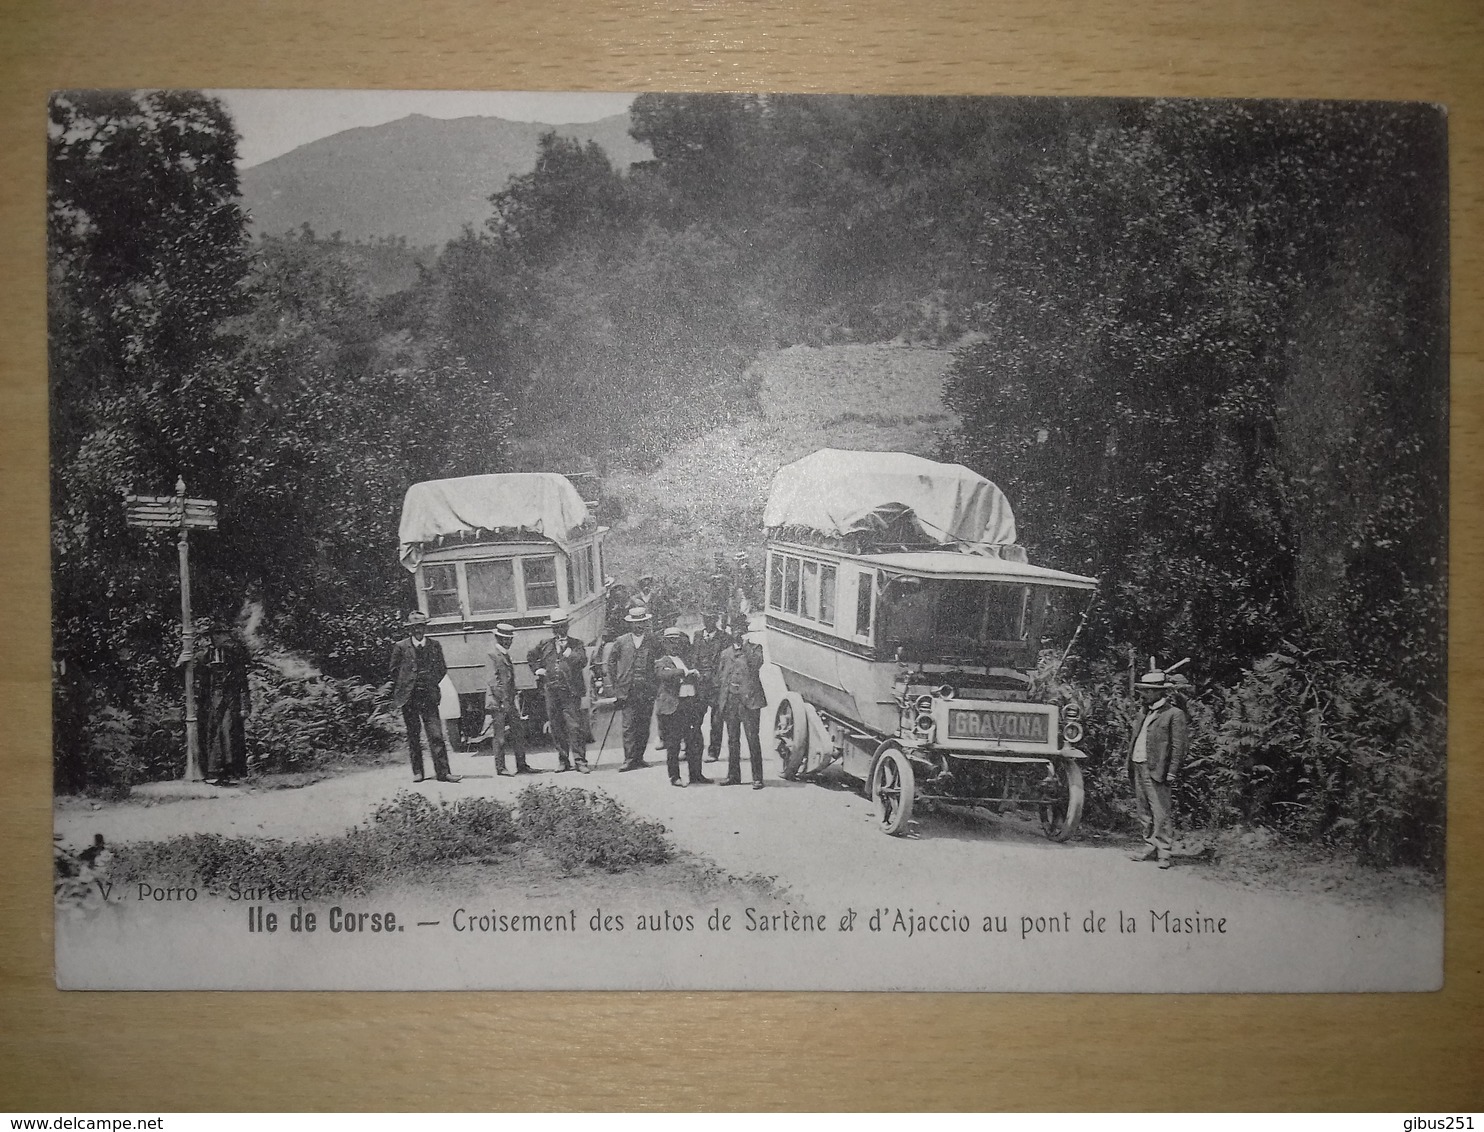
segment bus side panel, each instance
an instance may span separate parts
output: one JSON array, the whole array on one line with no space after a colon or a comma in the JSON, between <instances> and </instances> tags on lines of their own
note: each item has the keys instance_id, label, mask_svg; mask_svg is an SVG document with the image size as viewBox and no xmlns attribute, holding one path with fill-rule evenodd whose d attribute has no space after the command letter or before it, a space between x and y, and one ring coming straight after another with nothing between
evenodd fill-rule
<instances>
[{"instance_id":1,"label":"bus side panel","mask_svg":"<svg viewBox=\"0 0 1484 1132\"><path fill-rule=\"evenodd\" d=\"M787 626L770 620L767 633L768 658L780 667L786 686L817 707L881 733L896 734L899 713L892 698L892 686L897 667L896 662L881 662L817 641L804 639L788 630Z\"/></svg>"}]
</instances>

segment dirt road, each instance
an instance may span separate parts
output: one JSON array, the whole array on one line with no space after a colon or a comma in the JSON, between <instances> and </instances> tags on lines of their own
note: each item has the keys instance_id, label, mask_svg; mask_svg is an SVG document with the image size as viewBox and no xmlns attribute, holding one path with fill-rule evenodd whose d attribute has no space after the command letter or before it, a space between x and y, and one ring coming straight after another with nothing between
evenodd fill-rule
<instances>
[{"instance_id":1,"label":"dirt road","mask_svg":"<svg viewBox=\"0 0 1484 1132\"><path fill-rule=\"evenodd\" d=\"M1064 989L1271 989L1420 988L1435 984L1441 973L1442 899L1424 891L1402 903L1365 905L1219 883L1196 864L1163 871L1128 859L1128 844L1047 843L1036 824L1013 816L920 812L913 837L889 838L876 828L868 802L844 786L782 782L770 757L766 789L670 786L662 763L622 775L616 727L590 775L554 774L551 752L534 753L533 764L549 772L534 777L496 778L490 755L453 755L460 784L413 783L404 765L348 774L292 790L199 790L206 796L147 804L136 801L94 809L66 804L57 813L57 829L77 845L99 832L112 842L158 839L185 832L283 838L332 835L365 820L378 803L407 788L444 798L481 794L511 799L529 782L603 790L668 828L676 844L737 876L775 877L791 908L837 918L853 910L864 922L881 912L885 934L911 938L916 916L940 917L917 931L967 924L1017 944L1015 985ZM851 985L848 970L799 975L823 985ZM725 762L708 765L708 773L722 778Z\"/></svg>"}]
</instances>

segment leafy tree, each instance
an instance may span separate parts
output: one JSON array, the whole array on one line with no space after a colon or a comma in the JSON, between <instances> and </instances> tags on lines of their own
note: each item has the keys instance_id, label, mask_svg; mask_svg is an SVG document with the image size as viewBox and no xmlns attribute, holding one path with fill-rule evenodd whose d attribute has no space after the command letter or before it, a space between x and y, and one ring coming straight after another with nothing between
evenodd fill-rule
<instances>
[{"instance_id":1,"label":"leafy tree","mask_svg":"<svg viewBox=\"0 0 1484 1132\"><path fill-rule=\"evenodd\" d=\"M1008 204L986 217L980 236L980 302L974 319L986 339L960 356L949 389L966 425L949 447L1010 489L1040 550L1051 560L1101 574L1108 594L1093 642L1138 641L1142 651L1209 657L1216 673L1235 673L1287 634L1307 632L1325 613L1297 583L1300 560L1359 560L1353 533L1325 538L1315 519L1320 497L1295 482L1297 460L1313 463L1316 439L1356 435L1301 410L1350 387L1355 405L1394 405L1409 387L1440 388L1429 349L1393 349L1385 372L1335 373L1332 359L1296 379L1292 342L1347 332L1313 306L1316 279L1373 279L1372 264L1355 261L1352 232L1390 225L1383 186L1420 158L1376 141L1409 136L1415 123L1356 107L1332 109L1176 104L1125 107L1121 119L1072 130ZM1425 450L1396 451L1374 427L1361 430L1362 460L1400 480L1400 494L1374 481L1366 516L1418 530L1417 484L1441 485L1438 426L1414 410L1404 415ZM1403 236L1411 270L1383 284L1390 295L1421 294L1410 335L1419 344L1439 333L1438 295L1427 293L1425 260L1433 245L1428 229ZM1389 570L1384 567L1341 574L1376 589ZM1377 531L1368 548L1390 558L1391 539ZM1399 571L1426 587L1430 573L1397 563ZM1411 676L1424 685L1436 672Z\"/></svg>"},{"instance_id":2,"label":"leafy tree","mask_svg":"<svg viewBox=\"0 0 1484 1132\"><path fill-rule=\"evenodd\" d=\"M500 471L506 466L507 404L488 374L478 373L440 340L413 344L386 328L353 268L354 249L307 232L263 240L248 284L253 308L235 325L243 340L240 362L257 384L235 448L232 512L254 518L228 536L248 583L261 592L272 626L283 641L308 650L334 672L375 676L384 661L385 634L410 599L407 577L395 558L400 504L408 485L419 480Z\"/></svg>"},{"instance_id":3,"label":"leafy tree","mask_svg":"<svg viewBox=\"0 0 1484 1132\"><path fill-rule=\"evenodd\" d=\"M536 266L551 259L562 248L580 242L590 251L600 250L626 227L627 202L623 182L599 144L560 137L553 131L541 134L536 164L531 173L512 177L507 186L490 197L494 210L486 225L501 246L519 265Z\"/></svg>"},{"instance_id":4,"label":"leafy tree","mask_svg":"<svg viewBox=\"0 0 1484 1132\"><path fill-rule=\"evenodd\" d=\"M177 653L168 598L175 590L175 556L167 538L125 530L122 497L127 492L170 493L181 474L193 495L220 495L246 381L232 361L234 343L222 330L227 319L244 309L242 285L248 262L243 216L238 208L234 127L219 102L191 92L62 92L50 100L48 144L49 329L51 392L53 602L54 640L76 660L83 658L101 692L159 684ZM209 538L197 540L196 553L208 596L216 558Z\"/></svg>"}]
</instances>

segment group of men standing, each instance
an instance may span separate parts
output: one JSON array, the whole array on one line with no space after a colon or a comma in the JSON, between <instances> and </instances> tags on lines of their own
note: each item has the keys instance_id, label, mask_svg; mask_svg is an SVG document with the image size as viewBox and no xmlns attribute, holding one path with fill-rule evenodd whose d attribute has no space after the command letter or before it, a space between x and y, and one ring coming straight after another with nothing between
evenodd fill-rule
<instances>
[{"instance_id":1,"label":"group of men standing","mask_svg":"<svg viewBox=\"0 0 1484 1132\"><path fill-rule=\"evenodd\" d=\"M638 770L648 765L644 757L650 737L651 717L657 717L671 784L677 787L712 783L702 770L703 750L707 761L719 761L724 730L727 738L728 773L721 785L741 785L741 737L747 734L753 790L763 788L762 755L758 721L766 699L759 677L763 659L761 646L746 639L747 623L733 623L723 630L720 611L708 611L694 638L674 625L655 636L652 616L646 605L633 604L623 620L628 630L614 641L607 654L607 678L617 709L622 710L624 759L620 772ZM679 764L683 749L688 777L682 779ZM709 748L702 736L709 715Z\"/></svg>"},{"instance_id":2,"label":"group of men standing","mask_svg":"<svg viewBox=\"0 0 1484 1132\"><path fill-rule=\"evenodd\" d=\"M745 614L724 625L721 610L708 610L695 637L672 625L655 634L650 608L632 599L623 618L624 631L607 647L604 669L607 685L623 715L623 773L645 768L652 719L657 719L672 787L714 783L703 771L703 761L718 762L725 735L729 770L721 785L741 785L741 742L746 736L753 790L764 787L759 715L767 700L761 683L762 647L749 640ZM1188 718L1175 697L1177 682L1163 671L1149 671L1134 685L1146 708L1135 725L1125 758L1144 844L1133 859L1171 866L1173 845L1171 786L1188 751ZM588 723L581 706L586 690L587 646L569 633L570 616L559 610L546 621L553 633L526 657L542 690L560 770L587 773ZM426 733L438 781L460 781L450 770L439 715L439 684L447 670L439 644L426 636L427 615L414 611L408 618L409 637L394 645L391 661L394 705L403 712L415 781L424 781L420 731ZM496 627L486 669L486 708L498 775L535 773L527 762L511 648L516 630L503 622ZM231 640L218 634L206 670L212 706L207 727L211 771L222 779L233 773L233 752L241 750L241 723L245 702L236 711L216 710L217 701L246 699L245 665L239 665ZM515 757L514 771L506 769L506 734Z\"/></svg>"},{"instance_id":3,"label":"group of men standing","mask_svg":"<svg viewBox=\"0 0 1484 1132\"><path fill-rule=\"evenodd\" d=\"M728 751L728 773L721 785L741 785L741 743L746 735L753 789L763 788L760 714L767 701L759 678L764 656L760 645L746 639L745 619L723 629L721 611L708 611L695 638L673 625L656 634L649 607L631 602L623 618L624 631L608 646L602 668L617 711L622 711L624 759L619 771L633 771L650 765L644 759L653 721L657 720L672 786L711 784L703 769L703 761L719 761L725 737ZM533 648L527 658L542 694L561 771L590 772L585 750L590 737L583 705L589 656L586 644L569 633L570 616L559 610L546 621L553 634ZM536 773L528 765L511 648L516 629L503 622L496 626L485 669L487 733L492 736L497 775ZM414 718L407 718L415 778L421 774L421 752ZM444 747L434 728L425 724L436 760ZM409 619L414 635L420 633L420 613ZM507 745L514 756L514 770L507 768ZM439 764L439 779L445 778L446 766ZM686 765L686 777L681 774L682 754Z\"/></svg>"},{"instance_id":4,"label":"group of men standing","mask_svg":"<svg viewBox=\"0 0 1484 1132\"><path fill-rule=\"evenodd\" d=\"M553 634L528 652L527 662L544 697L551 737L559 755L558 773L573 770L586 774L591 771L585 754L589 728L582 704L586 689L587 648L584 642L570 634L570 615L558 610L545 622ZM495 627L494 641L486 662L486 732L492 735L497 774L501 776L538 773L528 765L511 648L516 629L506 622ZM516 762L513 771L506 766L506 732Z\"/></svg>"}]
</instances>

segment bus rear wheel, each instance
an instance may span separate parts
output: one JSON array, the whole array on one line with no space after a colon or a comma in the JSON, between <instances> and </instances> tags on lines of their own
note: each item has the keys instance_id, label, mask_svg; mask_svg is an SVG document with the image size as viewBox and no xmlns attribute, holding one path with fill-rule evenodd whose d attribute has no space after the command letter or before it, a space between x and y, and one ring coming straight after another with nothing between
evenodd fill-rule
<instances>
[{"instance_id":1,"label":"bus rear wheel","mask_svg":"<svg viewBox=\"0 0 1484 1132\"><path fill-rule=\"evenodd\" d=\"M773 731L776 751L782 764L781 776L787 781L794 781L806 763L808 752L808 723L806 709L801 697L795 693L786 693L775 709Z\"/></svg>"}]
</instances>

